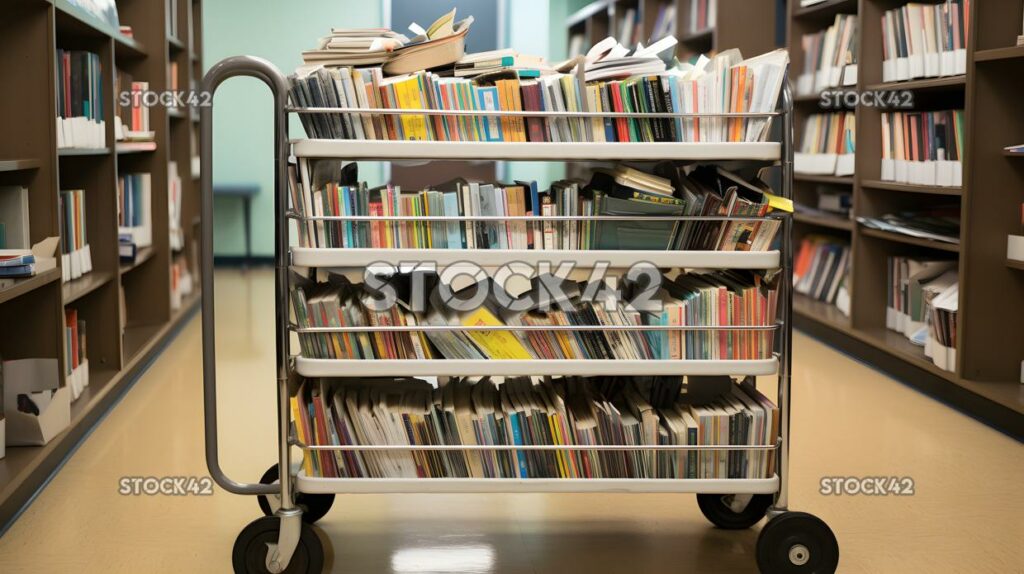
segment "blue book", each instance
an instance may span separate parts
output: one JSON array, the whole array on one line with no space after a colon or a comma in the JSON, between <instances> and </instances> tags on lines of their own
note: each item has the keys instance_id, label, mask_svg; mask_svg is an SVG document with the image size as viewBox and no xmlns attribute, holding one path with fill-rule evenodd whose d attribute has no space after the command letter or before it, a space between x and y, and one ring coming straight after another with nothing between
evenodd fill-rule
<instances>
[{"instance_id":1,"label":"blue book","mask_svg":"<svg viewBox=\"0 0 1024 574\"><path fill-rule=\"evenodd\" d=\"M451 249L465 248L465 243L462 231L462 227L458 221L454 221L446 223L447 231L447 247ZM454 192L447 192L443 194L444 214L447 217L456 217L460 216L458 202L458 195Z\"/></svg>"},{"instance_id":2,"label":"blue book","mask_svg":"<svg viewBox=\"0 0 1024 574\"><path fill-rule=\"evenodd\" d=\"M519 424L519 416L515 411L510 414L510 420L512 428L514 445L521 446L523 445L522 434ZM528 473L527 460L524 452L520 450L516 452L519 463L520 478L529 478Z\"/></svg>"},{"instance_id":3,"label":"blue book","mask_svg":"<svg viewBox=\"0 0 1024 574\"><path fill-rule=\"evenodd\" d=\"M34 255L29 254L25 255L16 256L5 259L0 259L0 269L14 267L27 266L35 263L35 259Z\"/></svg>"},{"instance_id":4,"label":"blue book","mask_svg":"<svg viewBox=\"0 0 1024 574\"><path fill-rule=\"evenodd\" d=\"M23 277L32 276L34 267L31 263L24 265L20 265L5 267L0 267L0 277Z\"/></svg>"},{"instance_id":5,"label":"blue book","mask_svg":"<svg viewBox=\"0 0 1024 574\"><path fill-rule=\"evenodd\" d=\"M476 105L479 110L496 111L501 111L500 100L497 87L474 87L476 98ZM496 116L488 116L481 119L485 141L492 142L499 142L504 141L500 118Z\"/></svg>"}]
</instances>

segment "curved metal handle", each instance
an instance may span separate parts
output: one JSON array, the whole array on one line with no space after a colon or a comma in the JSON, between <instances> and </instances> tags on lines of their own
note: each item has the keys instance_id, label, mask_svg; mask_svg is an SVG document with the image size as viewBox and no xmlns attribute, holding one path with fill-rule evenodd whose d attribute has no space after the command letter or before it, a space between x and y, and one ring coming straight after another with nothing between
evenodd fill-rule
<instances>
[{"instance_id":1,"label":"curved metal handle","mask_svg":"<svg viewBox=\"0 0 1024 574\"><path fill-rule=\"evenodd\" d=\"M219 460L217 415L213 256L213 105L201 108L201 224L202 322L205 441L207 466L212 478L224 489L235 494L278 494L288 480L289 472L282 473L282 486L240 483L228 478L221 469ZM213 96L222 82L232 77L245 76L261 79L271 91L274 101L275 237L275 258L279 270L277 274L277 298L283 292L287 295L287 274L279 271L283 267L287 268L287 225L283 217L287 210L286 176L288 152L286 107L288 91L288 82L274 65L264 59L248 56L239 56L226 59L213 66L204 77L202 89ZM281 305L275 305L277 316L277 359L279 390L278 412L285 412L284 417L279 417L279 436L287 438L287 362L287 316ZM280 404L283 395L284 406Z\"/></svg>"}]
</instances>

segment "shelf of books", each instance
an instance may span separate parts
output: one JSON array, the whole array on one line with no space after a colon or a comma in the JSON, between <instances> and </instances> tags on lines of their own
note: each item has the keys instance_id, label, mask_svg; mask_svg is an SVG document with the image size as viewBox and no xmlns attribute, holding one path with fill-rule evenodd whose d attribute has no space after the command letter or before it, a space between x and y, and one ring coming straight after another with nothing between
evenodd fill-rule
<instances>
[{"instance_id":1,"label":"shelf of books","mask_svg":"<svg viewBox=\"0 0 1024 574\"><path fill-rule=\"evenodd\" d=\"M5 92L0 101L9 128L26 137L0 141L0 323L20 326L0 332L0 353L4 374L30 371L51 387L39 391L38 405L49 405L37 415L15 410L23 404L7 402L7 417L29 416L13 435L8 426L6 457L0 457L0 524L14 515L81 437L127 387L138 368L163 343L185 316L170 314L170 260L168 236L151 230L167 225L167 163L170 152L166 108L141 106L141 92L165 90L168 64L163 55L166 11L133 2L118 3L117 12L100 10L96 4L67 0L48 2L12 2L0 9L0 54L0 73L20 80L26 89ZM144 211L150 227L150 260L160 262L123 276L124 207L133 218ZM150 173L151 196L144 207L140 201L125 204L123 179L137 173ZM145 320L155 326L135 355L126 351L124 321ZM178 5L185 21L200 2L185 2ZM19 384L5 375L3 385Z\"/></svg>"},{"instance_id":2,"label":"shelf of books","mask_svg":"<svg viewBox=\"0 0 1024 574\"><path fill-rule=\"evenodd\" d=\"M514 493L519 492L568 493L572 492L613 493L617 492L642 493L708 493L731 494L769 494L778 490L778 477L759 479L684 479L639 481L634 479L596 478L559 478L555 479L535 478L524 479L508 478L496 478L483 481L467 478L404 479L396 478L339 478L335 479L312 477L300 473L297 478L297 486L302 492L313 493L410 493L423 492L423 480L429 480L431 492L442 493Z\"/></svg>"},{"instance_id":3,"label":"shelf of books","mask_svg":"<svg viewBox=\"0 0 1024 574\"><path fill-rule=\"evenodd\" d=\"M997 199L987 190L1020 177L1000 151L1022 138L997 118L1005 94L1013 91L1001 78L1013 75L1004 60L986 60L985 50L1013 49L1020 31L1020 6L986 6L954 0L922 4L884 1L808 0L790 3L788 45L797 77L796 145L799 152L795 164L796 239L806 246L807 259L797 258L797 292L795 311L799 325L850 349L872 347L871 359L881 367L1000 427L1021 434L1024 404L1016 393L1024 350L988 334L999 319L998 302L1006 299L987 287L994 283L1013 286L1016 280L992 253L1007 250L1007 236L1019 232L1021 197L1003 194ZM884 312L894 292L915 302L913 328L895 328ZM887 265L899 258L913 262L914 270L938 261L952 268L934 277L912 272L894 286ZM846 277L837 287L833 282L841 259ZM949 353L932 353L933 339L953 350ZM860 97L871 93L877 99L867 103ZM993 129L1002 135L992 141ZM1001 221L998 231L990 222Z\"/></svg>"}]
</instances>

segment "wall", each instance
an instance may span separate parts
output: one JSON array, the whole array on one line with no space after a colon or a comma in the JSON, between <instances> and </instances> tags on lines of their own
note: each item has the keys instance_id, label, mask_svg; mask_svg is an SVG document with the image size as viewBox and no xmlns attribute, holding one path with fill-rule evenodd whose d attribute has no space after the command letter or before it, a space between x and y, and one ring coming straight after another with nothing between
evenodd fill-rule
<instances>
[{"instance_id":1,"label":"wall","mask_svg":"<svg viewBox=\"0 0 1024 574\"><path fill-rule=\"evenodd\" d=\"M218 0L204 3L204 21L203 62L207 68L224 58L236 55L251 55L266 58L286 74L302 64L301 51L312 47L317 39L327 34L331 27L374 27L382 25L382 0L304 0L300 3L277 0ZM254 183L259 185L260 193L254 201L252 219L253 254L257 256L273 256L273 207L272 196L273 170L271 98L261 81L245 78L235 78L222 85L215 98L214 152L213 173L215 186L219 183ZM242 207L236 199L215 200L215 253L220 256L241 255L245 252ZM373 183L380 180L380 168L372 164L363 168L363 177ZM292 117L292 133L297 136L302 132L297 120Z\"/></svg>"}]
</instances>

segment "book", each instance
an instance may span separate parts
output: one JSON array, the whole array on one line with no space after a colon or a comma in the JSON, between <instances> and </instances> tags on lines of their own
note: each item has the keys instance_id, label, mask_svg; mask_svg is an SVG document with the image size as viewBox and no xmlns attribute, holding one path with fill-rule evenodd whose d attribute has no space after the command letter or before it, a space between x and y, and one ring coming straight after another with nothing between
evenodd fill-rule
<instances>
[{"instance_id":1,"label":"book","mask_svg":"<svg viewBox=\"0 0 1024 574\"><path fill-rule=\"evenodd\" d=\"M66 282L76 279L92 270L91 250L88 243L86 194L84 190L61 190L58 196L58 211L61 231L62 279Z\"/></svg>"},{"instance_id":2,"label":"book","mask_svg":"<svg viewBox=\"0 0 1024 574\"><path fill-rule=\"evenodd\" d=\"M832 24L823 30L801 35L801 47L804 58L803 68L795 81L797 95L808 95L820 92L828 88L849 84L849 78L844 78L845 68L856 66L857 14L836 14Z\"/></svg>"},{"instance_id":3,"label":"book","mask_svg":"<svg viewBox=\"0 0 1024 574\"><path fill-rule=\"evenodd\" d=\"M937 4L911 3L885 11L881 19L883 60L882 71L882 81L887 82L901 81L925 77L935 77L966 74L966 50L969 32L969 0L948 0Z\"/></svg>"},{"instance_id":4,"label":"book","mask_svg":"<svg viewBox=\"0 0 1024 574\"><path fill-rule=\"evenodd\" d=\"M962 182L962 162L964 147L964 122L963 109L924 112L884 112L880 113L882 140L881 180L936 186L960 186Z\"/></svg>"},{"instance_id":5,"label":"book","mask_svg":"<svg viewBox=\"0 0 1024 574\"><path fill-rule=\"evenodd\" d=\"M66 50L58 48L56 52L57 68L57 140L58 148L101 148L106 146L106 133L103 109L103 84L104 72L100 56L94 53L80 50Z\"/></svg>"},{"instance_id":6,"label":"book","mask_svg":"<svg viewBox=\"0 0 1024 574\"><path fill-rule=\"evenodd\" d=\"M119 238L126 237L140 249L152 246L151 183L151 173L129 173L118 176L118 228Z\"/></svg>"},{"instance_id":7,"label":"book","mask_svg":"<svg viewBox=\"0 0 1024 574\"><path fill-rule=\"evenodd\" d=\"M851 263L851 253L849 244L831 237L811 235L802 239L794 260L793 282L795 291L819 301L837 306L848 316L848 308L844 311L845 305L840 305L839 301L849 298L848 280Z\"/></svg>"}]
</instances>

